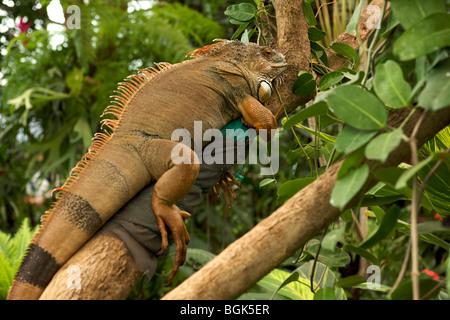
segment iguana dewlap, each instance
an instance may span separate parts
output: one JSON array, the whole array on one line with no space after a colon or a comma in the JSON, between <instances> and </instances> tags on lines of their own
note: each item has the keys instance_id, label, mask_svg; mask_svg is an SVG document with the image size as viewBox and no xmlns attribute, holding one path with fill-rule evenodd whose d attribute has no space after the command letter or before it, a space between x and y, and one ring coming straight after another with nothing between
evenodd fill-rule
<instances>
[{"instance_id":1,"label":"iguana dewlap","mask_svg":"<svg viewBox=\"0 0 450 320\"><path fill-rule=\"evenodd\" d=\"M143 69L119 85L114 104L105 109L105 114L111 114L118 119L103 119L103 125L107 127L106 133L97 133L88 152L72 171L65 184L58 189L57 200L43 217L42 226L33 239L23 260L9 293L8 299L37 299L58 269L110 218L138 192L152 181L157 180L154 188L152 204L162 236L162 250L168 246L166 225L173 234L176 247L175 263L168 282L171 282L177 270L184 262L189 235L183 221L189 214L181 211L174 204L190 190L196 178L199 167L194 160L196 154L190 149L191 164L174 164L171 159L171 151L178 142L170 141L173 130L181 128L187 129L193 138L194 121L202 121L202 131L212 128L219 129L232 120L242 116L246 124L257 129L276 129L276 120L272 113L262 105L270 96L272 81L284 71L286 64L283 56L269 48L250 43L246 44L236 41L222 41L197 50L190 54L196 59L172 65L161 63L155 68Z\"/></svg>"}]
</instances>

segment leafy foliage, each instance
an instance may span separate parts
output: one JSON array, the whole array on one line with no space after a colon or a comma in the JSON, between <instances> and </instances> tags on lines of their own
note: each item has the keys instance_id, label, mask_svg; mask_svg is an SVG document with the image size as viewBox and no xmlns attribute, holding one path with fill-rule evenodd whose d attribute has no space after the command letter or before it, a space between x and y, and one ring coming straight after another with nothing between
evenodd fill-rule
<instances>
[{"instance_id":1,"label":"leafy foliage","mask_svg":"<svg viewBox=\"0 0 450 320\"><path fill-rule=\"evenodd\" d=\"M0 299L2 300L6 299L7 294L16 273L18 269L23 256L33 235L38 228L30 228L29 221L28 219L24 219L21 226L14 236L12 237L8 234L0 231L0 265L2 266L0 269Z\"/></svg>"}]
</instances>

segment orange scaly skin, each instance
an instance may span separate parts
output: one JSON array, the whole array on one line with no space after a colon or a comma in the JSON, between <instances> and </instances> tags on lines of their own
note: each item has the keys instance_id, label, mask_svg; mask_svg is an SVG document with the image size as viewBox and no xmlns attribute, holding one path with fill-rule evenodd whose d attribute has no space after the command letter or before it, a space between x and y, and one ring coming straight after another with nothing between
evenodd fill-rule
<instances>
[{"instance_id":1,"label":"orange scaly skin","mask_svg":"<svg viewBox=\"0 0 450 320\"><path fill-rule=\"evenodd\" d=\"M38 299L57 270L107 221L145 186L156 180L153 196L153 207L162 235L162 250L168 247L166 226L173 233L176 247L176 256L173 270L167 281L171 282L180 265L184 263L189 235L183 221L189 214L178 209L175 203L190 191L200 168L193 159L197 156L191 149L191 164L174 164L171 159L171 151L177 143L170 140L172 132L179 128L187 129L193 138L194 121L202 121L203 132L211 128L219 129L232 120L242 116L247 124L257 129L275 129L277 124L274 115L261 104L270 94L266 88L284 71L286 64L283 56L267 47L233 41L223 41L197 50L190 54L196 59L173 65L162 63L155 68L143 69L119 85L112 105L105 109L104 114L112 114L117 119L106 119L102 121L105 132L97 133L87 153L72 171L70 176L62 187L57 189L57 200L43 218L41 229L34 237L9 292L9 299Z\"/></svg>"}]
</instances>

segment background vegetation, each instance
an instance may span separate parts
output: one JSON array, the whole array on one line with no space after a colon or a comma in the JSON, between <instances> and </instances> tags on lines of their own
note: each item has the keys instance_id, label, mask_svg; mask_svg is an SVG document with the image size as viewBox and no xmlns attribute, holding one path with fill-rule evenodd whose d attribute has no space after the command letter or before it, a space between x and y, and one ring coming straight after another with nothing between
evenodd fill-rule
<instances>
[{"instance_id":1,"label":"background vegetation","mask_svg":"<svg viewBox=\"0 0 450 320\"><path fill-rule=\"evenodd\" d=\"M1 62L0 150L0 298L4 298L28 239L51 200L49 191L63 182L70 170L85 152L98 128L100 115L109 102L109 97L120 81L137 69L159 61L178 62L184 59L185 54L218 38L234 38L261 43L265 41L257 7L259 1L189 1L94 1L87 6L81 1L61 1L66 20L52 21L47 9L55 6L55 1L25 1L15 4L11 1L1 5L2 35L0 39ZM293 89L293 93L303 95L316 92L316 100L307 108L299 107L296 113L283 120L280 132L280 155L287 155L280 163L280 171L273 177L259 177L257 165L245 165L241 171L242 177L237 203L228 209L223 198L211 194L188 222L192 240L186 265L181 268L174 285L187 277L322 173L331 163L352 152L341 173L333 200L338 207L343 207L360 187L369 173L359 164L363 156L383 161L404 137L383 122L385 111L407 106L413 111L420 105L431 112L448 106L449 39L448 4L444 1L429 1L426 6L412 6L406 1L392 1L393 11L369 40L357 51L343 45L331 48L352 60L345 68L329 73L325 48L346 29L353 33L362 1L346 0L329 2L308 0L304 2L304 10L310 27L311 65L315 73L324 76L317 85L311 73L301 73ZM448 127L418 151L417 157L399 167L379 174L379 183L363 197L357 207L347 210L338 221L306 245L300 252L273 271L241 298L252 299L359 299L412 298L409 266L411 211L419 215L419 270L428 270L419 277L423 298L447 298L450 272L448 231L441 222L450 214L450 165L449 161L450 133ZM171 258L160 262L157 274L148 285L141 281L132 292L130 299L158 299L168 290L162 286L172 264ZM81 7L82 21L79 29L69 29L65 23L71 14L64 11L71 3ZM347 96L362 101L369 118L355 118L359 111L346 112L353 103L344 100ZM375 289L370 286L370 264L379 267L381 285ZM420 207L411 204L418 183L422 188ZM443 29L444 36L425 42L424 29L429 34ZM264 10L273 18L273 8L268 4ZM369 142L380 131L378 138Z\"/></svg>"}]
</instances>

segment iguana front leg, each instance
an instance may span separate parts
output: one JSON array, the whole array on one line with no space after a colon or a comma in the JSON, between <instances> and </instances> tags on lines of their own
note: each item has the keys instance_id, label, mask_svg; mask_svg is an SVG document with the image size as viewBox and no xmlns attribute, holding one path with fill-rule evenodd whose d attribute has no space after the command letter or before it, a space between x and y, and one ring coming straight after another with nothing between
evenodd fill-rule
<instances>
[{"instance_id":1,"label":"iguana front leg","mask_svg":"<svg viewBox=\"0 0 450 320\"><path fill-rule=\"evenodd\" d=\"M269 109L265 107L256 99L252 96L248 95L238 102L238 106L239 110L242 115L245 122L251 127L255 128L258 132L262 129L267 129L267 137L269 141L271 137L271 129L277 129L277 121L275 117Z\"/></svg>"},{"instance_id":2,"label":"iguana front leg","mask_svg":"<svg viewBox=\"0 0 450 320\"><path fill-rule=\"evenodd\" d=\"M172 271L168 279L168 284L171 284L178 269L185 261L187 248L190 238L186 227L183 218L190 217L190 214L178 208L175 203L186 195L191 189L199 171L199 164L196 154L192 149L185 147L182 151L187 153L186 162L178 164L174 163L172 156L174 148L179 143L168 140L156 139L148 142L144 152L144 160L151 175L157 181L154 187L152 201L152 205L158 224L161 233L162 241L161 248L163 252L168 246L168 233L165 226L169 228L172 233L176 247L176 252L174 264Z\"/></svg>"}]
</instances>

